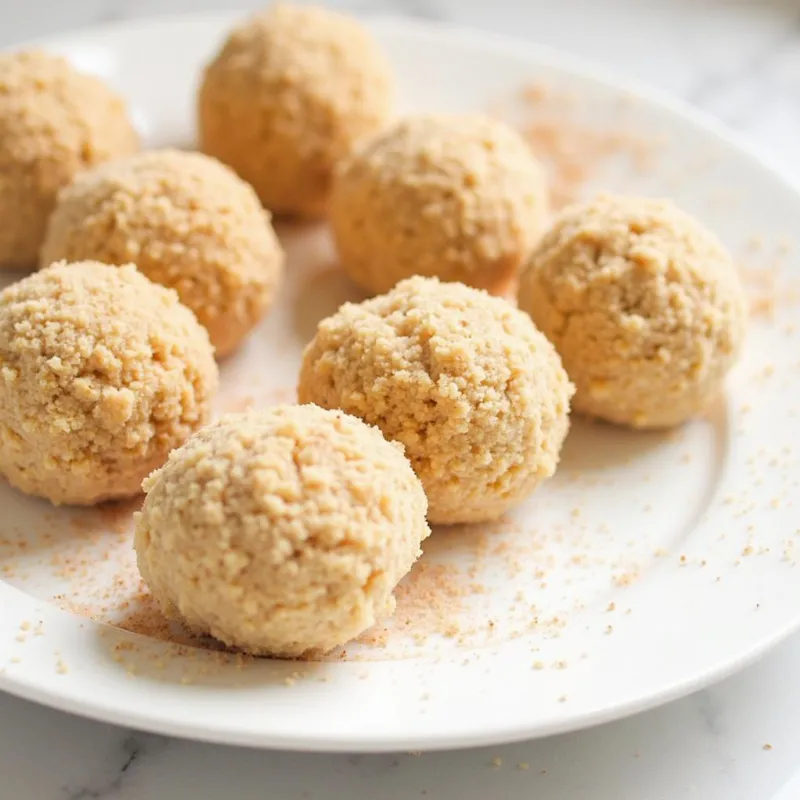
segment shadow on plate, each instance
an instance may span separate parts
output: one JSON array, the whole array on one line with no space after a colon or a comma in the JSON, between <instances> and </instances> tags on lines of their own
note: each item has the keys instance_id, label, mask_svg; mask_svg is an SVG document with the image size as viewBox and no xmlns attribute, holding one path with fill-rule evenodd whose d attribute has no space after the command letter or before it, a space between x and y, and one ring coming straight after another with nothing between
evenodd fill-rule
<instances>
[{"instance_id":1,"label":"shadow on plate","mask_svg":"<svg viewBox=\"0 0 800 800\"><path fill-rule=\"evenodd\" d=\"M313 678L322 664L337 659L313 660L296 660L253 657L230 649L212 637L193 633L179 623L166 618L153 598L142 584L141 590L131 594L123 604L124 608L113 620L96 626L98 651L102 657L108 660L132 679L141 677L168 683L188 685L228 686L283 684L288 685L301 678Z\"/></svg>"},{"instance_id":2,"label":"shadow on plate","mask_svg":"<svg viewBox=\"0 0 800 800\"><path fill-rule=\"evenodd\" d=\"M294 330L304 344L310 341L316 333L320 321L336 312L344 302L359 302L366 298L366 294L360 292L341 270L338 263L330 263L310 277L296 296L294 306Z\"/></svg>"},{"instance_id":3,"label":"shadow on plate","mask_svg":"<svg viewBox=\"0 0 800 800\"><path fill-rule=\"evenodd\" d=\"M326 224L284 220L276 220L275 228L287 257L286 280L292 314L292 327L298 339L304 344L314 337L319 321L335 312L341 304L348 301L359 302L367 297L341 271L333 242Z\"/></svg>"},{"instance_id":4,"label":"shadow on plate","mask_svg":"<svg viewBox=\"0 0 800 800\"><path fill-rule=\"evenodd\" d=\"M606 470L613 467L631 464L655 450L675 441L676 433L672 431L637 431L616 426L574 414L571 419L571 429L562 451L559 469L559 474L599 470Z\"/></svg>"},{"instance_id":5,"label":"shadow on plate","mask_svg":"<svg viewBox=\"0 0 800 800\"><path fill-rule=\"evenodd\" d=\"M76 543L82 543L82 547L104 547L104 541L128 534L131 529L133 513L141 507L143 495L119 501L107 502L95 507L55 507L45 500L25 495L4 481L0 483L0 505L3 509L6 522L0 535L0 565L21 561L27 568L47 564L55 570L69 565L63 559L79 560L90 555L90 550L75 549ZM13 573L2 576L14 584Z\"/></svg>"},{"instance_id":6,"label":"shadow on plate","mask_svg":"<svg viewBox=\"0 0 800 800\"><path fill-rule=\"evenodd\" d=\"M730 433L730 420L728 407L724 396L720 396L704 412L682 426L664 431L637 431L576 415L571 417L571 429L563 449L558 474L573 473L596 470L606 470L617 466L630 465L659 449L691 438L699 425L709 427L713 440L714 460L718 468L726 458Z\"/></svg>"}]
</instances>

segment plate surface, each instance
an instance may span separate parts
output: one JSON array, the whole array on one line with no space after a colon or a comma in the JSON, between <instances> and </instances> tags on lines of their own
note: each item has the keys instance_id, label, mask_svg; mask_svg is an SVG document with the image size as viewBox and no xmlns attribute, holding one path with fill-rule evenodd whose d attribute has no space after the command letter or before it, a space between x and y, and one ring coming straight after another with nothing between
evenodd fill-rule
<instances>
[{"instance_id":1,"label":"plate surface","mask_svg":"<svg viewBox=\"0 0 800 800\"><path fill-rule=\"evenodd\" d=\"M703 418L671 434L636 434L575 419L558 475L502 524L435 532L419 565L401 588L396 618L324 663L295 663L245 659L184 638L156 615L136 577L129 535L131 504L91 511L59 511L0 486L0 688L58 708L141 729L220 742L298 749L361 751L446 748L541 736L611 720L678 697L746 665L795 629L800 621L800 585L796 565L800 368L795 309L800 266L789 235L800 219L800 196L719 126L676 102L547 50L478 34L386 19L372 24L393 60L401 83L401 110L494 111L521 125L552 171L557 202L601 189L669 195L720 233L740 259L755 302L746 351L722 398ZM114 83L128 97L148 145L192 145L193 97L200 69L234 20L228 16L197 16L111 26L40 43ZM358 294L340 273L324 228L280 227L289 256L289 274L278 303L244 350L223 365L222 409L291 401L300 352L322 317Z\"/></svg>"}]
</instances>

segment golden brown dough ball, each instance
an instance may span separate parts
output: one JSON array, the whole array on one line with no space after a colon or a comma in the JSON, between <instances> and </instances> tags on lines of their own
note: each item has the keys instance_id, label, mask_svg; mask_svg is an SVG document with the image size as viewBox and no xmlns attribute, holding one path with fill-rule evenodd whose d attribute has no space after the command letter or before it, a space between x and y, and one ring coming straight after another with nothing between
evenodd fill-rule
<instances>
[{"instance_id":1,"label":"golden brown dough ball","mask_svg":"<svg viewBox=\"0 0 800 800\"><path fill-rule=\"evenodd\" d=\"M163 463L169 453L208 421L219 377L208 335L189 310L180 304L175 292L150 282L132 266L114 267L94 262L58 263L17 282L0 293L0 471L16 488L59 504L87 505L138 494L144 477Z\"/></svg>"},{"instance_id":2,"label":"golden brown dough ball","mask_svg":"<svg viewBox=\"0 0 800 800\"><path fill-rule=\"evenodd\" d=\"M402 120L385 131L361 143L337 170L331 201L330 220L343 268L355 282L371 293L386 292L403 278L420 275L460 282L498 294L506 290L543 230L549 199L544 171L520 136L505 123L478 115L419 115Z\"/></svg>"},{"instance_id":3,"label":"golden brown dough ball","mask_svg":"<svg viewBox=\"0 0 800 800\"><path fill-rule=\"evenodd\" d=\"M495 519L519 502L555 472L568 427L569 402L573 389L553 347L524 314L502 299L457 283L441 283L436 279L416 277L400 282L391 292L357 304L344 304L336 314L322 321L315 337L305 350L298 386L299 401L342 410L380 428L388 439L401 442L427 493L431 523L474 522Z\"/></svg>"},{"instance_id":4,"label":"golden brown dough ball","mask_svg":"<svg viewBox=\"0 0 800 800\"><path fill-rule=\"evenodd\" d=\"M68 184L78 172L99 163L137 151L139 142L122 99L99 79L77 72L62 58L34 51L0 54L0 268L31 268L35 266L48 217L54 207L58 190Z\"/></svg>"},{"instance_id":5,"label":"golden brown dough ball","mask_svg":"<svg viewBox=\"0 0 800 800\"><path fill-rule=\"evenodd\" d=\"M319 217L326 212L333 166L358 139L379 129L388 120L393 102L393 80L390 67L374 38L354 19L316 6L301 7L279 4L237 26L205 71L199 95L198 108L201 149L225 162L254 187L264 205L276 213Z\"/></svg>"},{"instance_id":6,"label":"golden brown dough ball","mask_svg":"<svg viewBox=\"0 0 800 800\"><path fill-rule=\"evenodd\" d=\"M154 281L175 289L183 302L207 329L219 357L233 351L270 308L282 276L284 256L267 213L250 187L220 162L199 153L164 150L146 152L87 171L61 192L42 247L41 260L44 265L60 260L96 260L111 264L135 263L141 272Z\"/></svg>"},{"instance_id":7,"label":"golden brown dough ball","mask_svg":"<svg viewBox=\"0 0 800 800\"><path fill-rule=\"evenodd\" d=\"M589 203L564 209L534 252L519 284L519 304L555 345L576 388L574 409L611 422L639 428L659 428L677 425L703 409L720 391L724 378L736 360L745 334L746 300L733 260L716 236L668 200L604 195Z\"/></svg>"},{"instance_id":8,"label":"golden brown dough ball","mask_svg":"<svg viewBox=\"0 0 800 800\"><path fill-rule=\"evenodd\" d=\"M385 440L380 432L354 417L310 406L286 406L229 416L198 433L172 454L165 466L146 481L147 498L136 523L135 546L141 574L167 615L197 632L211 635L232 647L258 655L295 657L311 651L327 651L350 640L395 610L393 590L420 554L420 543L429 534L424 493L400 447Z\"/></svg>"}]
</instances>

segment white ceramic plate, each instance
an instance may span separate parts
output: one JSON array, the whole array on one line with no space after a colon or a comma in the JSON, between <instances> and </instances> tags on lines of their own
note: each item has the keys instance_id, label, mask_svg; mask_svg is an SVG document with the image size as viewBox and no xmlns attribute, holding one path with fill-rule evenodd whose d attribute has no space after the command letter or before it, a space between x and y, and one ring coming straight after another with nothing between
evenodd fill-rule
<instances>
[{"instance_id":1,"label":"white ceramic plate","mask_svg":"<svg viewBox=\"0 0 800 800\"><path fill-rule=\"evenodd\" d=\"M800 618L800 581L796 561L800 370L792 282L800 273L788 236L800 221L800 196L720 127L682 105L548 50L486 36L401 21L384 21L374 26L398 70L403 109L480 110L503 107L514 117L531 116L543 154L560 149L561 187L667 194L709 223L748 264L751 289L777 298L774 309L754 317L743 361L729 382L728 393L705 416L674 435L636 434L575 420L558 475L502 526L435 533L403 592L396 621L333 661L310 664L250 660L131 633L96 620L163 635L137 584L128 534L130 508L83 512L58 511L1 486L0 688L72 712L152 731L230 743L299 749L368 751L454 747L540 736L611 720L678 697L746 665L796 628ZM128 96L149 145L192 143L193 92L200 68L233 20L226 16L199 16L107 27L43 43L111 81ZM320 318L357 293L338 272L324 229L282 229L290 255L289 276L277 306L243 351L224 365L223 406L265 405L292 398L299 353ZM527 109L507 101L533 80ZM761 297L756 309L765 312L770 301Z\"/></svg>"}]
</instances>

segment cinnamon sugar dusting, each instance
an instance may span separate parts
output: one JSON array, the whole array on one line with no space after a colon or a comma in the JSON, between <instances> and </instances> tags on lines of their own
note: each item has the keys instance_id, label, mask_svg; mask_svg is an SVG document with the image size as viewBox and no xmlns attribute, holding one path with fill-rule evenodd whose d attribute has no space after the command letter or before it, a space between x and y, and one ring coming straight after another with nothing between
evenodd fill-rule
<instances>
[{"instance_id":1,"label":"cinnamon sugar dusting","mask_svg":"<svg viewBox=\"0 0 800 800\"><path fill-rule=\"evenodd\" d=\"M767 266L758 268L747 265L741 265L739 271L749 299L751 317L771 320L775 318L777 311L783 308L790 308L800 303L800 280L795 279L787 279L783 274L783 262L779 258Z\"/></svg>"},{"instance_id":2,"label":"cinnamon sugar dusting","mask_svg":"<svg viewBox=\"0 0 800 800\"><path fill-rule=\"evenodd\" d=\"M594 566L585 559L565 559L561 565L548 549L547 538L507 520L485 525L444 528L429 540L423 557L396 590L396 614L346 648L325 656L322 660L365 661L416 657L425 647L425 653L453 647L477 648L531 634L548 638L558 637L576 603L559 601L557 613L542 611L528 595L526 587L537 586L539 596L547 589L546 577L553 568L588 570ZM193 634L165 619L140 579L131 542L132 518L140 503L140 499L94 509L63 512L69 517L66 521L57 514L48 514L41 530L22 533L0 540L0 565L9 566L22 553L33 551L27 563L46 569L60 590L50 598L61 608L116 628L177 645L181 654L196 648L214 652L222 649L217 642ZM498 594L504 599L505 611L497 609ZM140 648L138 643L124 642L124 647ZM121 644L117 643L112 655L119 656ZM497 576L503 579L497 588Z\"/></svg>"},{"instance_id":3,"label":"cinnamon sugar dusting","mask_svg":"<svg viewBox=\"0 0 800 800\"><path fill-rule=\"evenodd\" d=\"M559 91L542 83L534 82L522 88L513 100L510 109L501 104L491 111L502 118L512 117L515 125L525 137L534 152L548 168L552 207L555 211L579 199L587 183L597 178L603 166L612 159L625 158L636 173L645 173L652 169L663 142L653 137L645 137L629 129L621 122L614 127L606 129L598 128L597 124L579 120L575 110L575 98L567 92Z\"/></svg>"},{"instance_id":4,"label":"cinnamon sugar dusting","mask_svg":"<svg viewBox=\"0 0 800 800\"><path fill-rule=\"evenodd\" d=\"M602 132L577 123L568 124L561 120L545 119L532 119L521 128L533 151L549 166L551 181L551 203L555 210L578 200L585 184L595 176L600 166L610 159L624 154L632 157L635 168L641 171L648 169L653 162L654 143L620 132Z\"/></svg>"},{"instance_id":5,"label":"cinnamon sugar dusting","mask_svg":"<svg viewBox=\"0 0 800 800\"><path fill-rule=\"evenodd\" d=\"M481 585L465 582L463 573L453 570L447 565L422 562L406 582L399 586L397 592L397 601L398 605L395 617L397 626L413 627L417 635L425 635L425 631L446 636L456 636L460 628L453 619L464 611L466 598L474 593L485 591Z\"/></svg>"}]
</instances>

